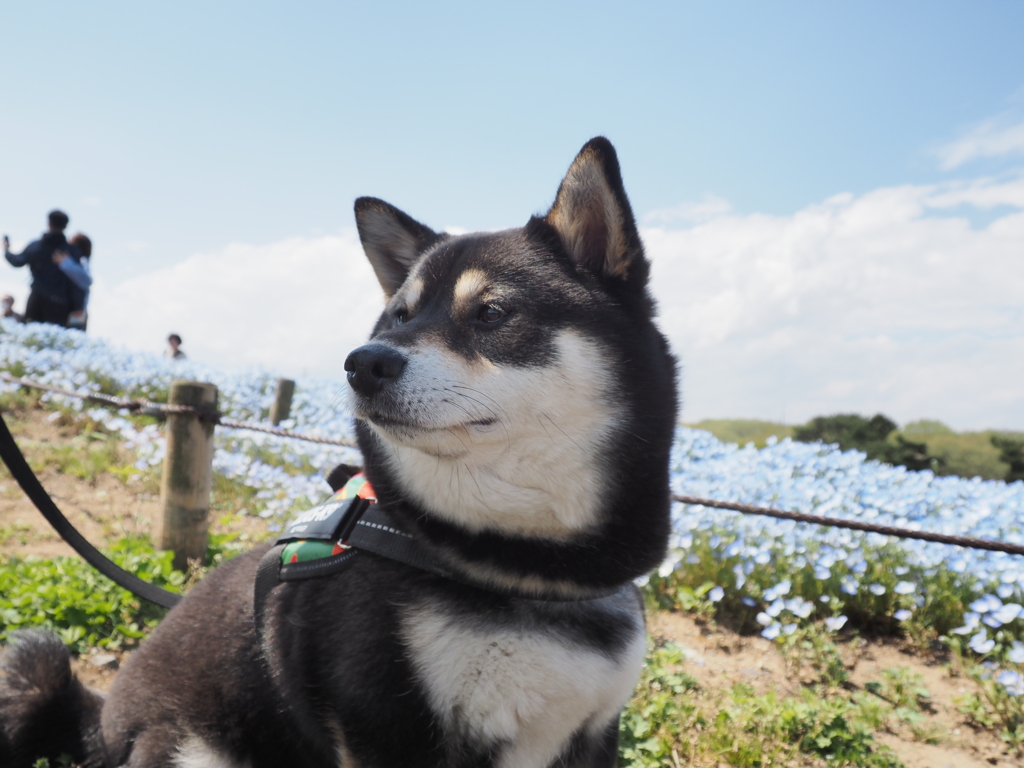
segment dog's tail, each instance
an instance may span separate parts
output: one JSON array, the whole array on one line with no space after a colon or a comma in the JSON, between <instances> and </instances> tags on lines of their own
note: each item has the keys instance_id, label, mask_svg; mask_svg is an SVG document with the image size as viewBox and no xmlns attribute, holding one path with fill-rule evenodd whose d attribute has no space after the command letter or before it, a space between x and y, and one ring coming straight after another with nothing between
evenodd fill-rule
<instances>
[{"instance_id":1,"label":"dog's tail","mask_svg":"<svg viewBox=\"0 0 1024 768\"><path fill-rule=\"evenodd\" d=\"M100 719L103 697L84 686L72 671L69 654L63 642L55 634L36 630L24 630L12 634L9 647L0 665L0 768L29 768L42 758L48 758L54 766L63 754L76 764L93 768L104 764Z\"/></svg>"}]
</instances>

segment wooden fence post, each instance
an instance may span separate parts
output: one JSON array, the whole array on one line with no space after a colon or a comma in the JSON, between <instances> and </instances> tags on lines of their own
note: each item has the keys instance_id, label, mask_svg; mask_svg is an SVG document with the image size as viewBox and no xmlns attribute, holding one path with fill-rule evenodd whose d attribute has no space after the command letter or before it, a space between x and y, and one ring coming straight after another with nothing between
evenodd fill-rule
<instances>
[{"instance_id":1,"label":"wooden fence post","mask_svg":"<svg viewBox=\"0 0 1024 768\"><path fill-rule=\"evenodd\" d=\"M163 511L160 541L160 548L174 550L174 567L185 571L191 558L205 562L208 533L208 517L212 487L213 440L215 425L212 421L201 421L196 414L168 414L166 432L166 451L161 488L161 504ZM168 400L169 404L190 406L211 411L217 411L217 387L209 383L178 380L172 382Z\"/></svg>"},{"instance_id":2,"label":"wooden fence post","mask_svg":"<svg viewBox=\"0 0 1024 768\"><path fill-rule=\"evenodd\" d=\"M280 422L288 418L290 414L290 409L295 388L295 381L282 378L277 380L274 402L270 411L270 421L273 426L278 426Z\"/></svg>"}]
</instances>

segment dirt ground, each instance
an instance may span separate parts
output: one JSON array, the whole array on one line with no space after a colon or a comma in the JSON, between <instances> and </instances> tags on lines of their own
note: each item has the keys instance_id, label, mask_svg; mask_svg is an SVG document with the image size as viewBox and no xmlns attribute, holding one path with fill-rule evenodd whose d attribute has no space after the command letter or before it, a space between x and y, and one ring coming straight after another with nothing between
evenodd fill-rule
<instances>
[{"instance_id":1,"label":"dirt ground","mask_svg":"<svg viewBox=\"0 0 1024 768\"><path fill-rule=\"evenodd\" d=\"M877 740L893 749L908 768L981 768L985 766L1021 766L1024 762L1015 755L993 734L973 729L956 710L953 700L967 692L969 681L953 677L942 664L904 651L898 643L863 642L841 647L854 690L862 689L866 683L879 680L882 669L901 667L921 676L930 694L931 712L925 712L928 730L936 735L938 744L928 744L917 741L901 729L896 732L875 731ZM671 641L682 647L686 660L684 667L707 690L725 689L738 682L750 684L759 694L772 690L784 695L798 695L803 681L787 669L786 663L776 644L759 636L747 637L699 623L686 614L662 612L649 617L649 628L654 637Z\"/></svg>"},{"instance_id":2,"label":"dirt ground","mask_svg":"<svg viewBox=\"0 0 1024 768\"><path fill-rule=\"evenodd\" d=\"M40 481L65 515L92 543L97 544L131 533L151 532L158 508L157 493L141 487L141 482L127 483L112 475L100 475L91 481L58 472L51 466L38 473ZM0 474L0 553L22 557L32 554L44 557L74 554L72 549L64 543L25 495L4 467ZM47 449L66 444L76 433L73 427L60 426L49 420L45 411L20 411L15 418L5 414L12 432L30 463L46 453Z\"/></svg>"},{"instance_id":3,"label":"dirt ground","mask_svg":"<svg viewBox=\"0 0 1024 768\"><path fill-rule=\"evenodd\" d=\"M128 535L146 533L155 541L159 538L159 476L135 474L124 478L106 472L87 479L59 472L52 462L36 473L41 483L70 522L94 545L100 546ZM0 555L53 557L60 555L74 555L74 551L56 533L23 492L4 467L0 464ZM76 427L51 420L49 411L31 409L4 416L22 451L33 466L45 459L52 450L67 445L78 433ZM210 512L210 528L211 532L246 532L259 541L268 535L266 524L258 517L235 517L225 524L218 513ZM131 463L132 457L126 453L122 457L125 463Z\"/></svg>"},{"instance_id":4,"label":"dirt ground","mask_svg":"<svg viewBox=\"0 0 1024 768\"><path fill-rule=\"evenodd\" d=\"M964 695L970 682L953 676L939 662L906 652L896 643L865 642L842 649L855 689L877 679L881 670L901 666L921 676L931 695L931 712L926 713L929 727L938 737L937 745L912 740L908 733L877 731L876 738L893 749L908 768L980 768L1024 765L1024 761L1011 754L994 734L973 730L956 710L953 698ZM782 694L798 694L802 681L791 673L774 643L759 637L744 637L723 629L702 624L687 615L663 612L649 617L651 634L682 646L686 659L685 668L706 690L720 690L742 680L761 692L773 689ZM159 505L152 478L146 483L102 475L89 482L47 468L40 473L40 480L68 518L97 546L128 533L143 532L156 533ZM60 540L5 470L0 473L0 557L73 555L73 550ZM54 424L45 411L26 411L9 420L13 432L29 459L53 446L63 444L75 435L75 427ZM74 666L87 683L104 691L110 687L125 656L98 650L74 660ZM260 526L259 521L242 521L242 527Z\"/></svg>"}]
</instances>

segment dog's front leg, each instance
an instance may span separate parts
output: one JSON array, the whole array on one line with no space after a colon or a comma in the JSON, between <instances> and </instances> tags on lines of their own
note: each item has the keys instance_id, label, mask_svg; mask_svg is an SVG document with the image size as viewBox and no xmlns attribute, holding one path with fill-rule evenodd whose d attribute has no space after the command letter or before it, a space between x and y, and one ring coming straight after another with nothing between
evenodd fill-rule
<instances>
[{"instance_id":1,"label":"dog's front leg","mask_svg":"<svg viewBox=\"0 0 1024 768\"><path fill-rule=\"evenodd\" d=\"M577 735L567 753L556 761L552 768L615 768L618 762L619 728L619 716L617 716L599 733L594 734L585 732Z\"/></svg>"},{"instance_id":2,"label":"dog's front leg","mask_svg":"<svg viewBox=\"0 0 1024 768\"><path fill-rule=\"evenodd\" d=\"M183 763L182 758L187 759L190 755L182 753L178 731L172 726L150 726L125 746L127 749L117 750L113 748L107 758L109 765L123 766L123 768L176 768L183 765L196 765L196 763Z\"/></svg>"}]
</instances>

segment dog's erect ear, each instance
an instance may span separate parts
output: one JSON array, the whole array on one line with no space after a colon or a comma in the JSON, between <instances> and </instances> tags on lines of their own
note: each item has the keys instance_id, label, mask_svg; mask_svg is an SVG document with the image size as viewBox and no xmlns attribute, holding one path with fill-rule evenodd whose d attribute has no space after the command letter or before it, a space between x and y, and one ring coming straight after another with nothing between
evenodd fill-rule
<instances>
[{"instance_id":1,"label":"dog's erect ear","mask_svg":"<svg viewBox=\"0 0 1024 768\"><path fill-rule=\"evenodd\" d=\"M601 276L626 279L632 261L642 256L642 248L630 205L625 193L615 149L605 137L596 137L584 145L570 167L558 190L555 201L545 219L558 233L567 251L577 264Z\"/></svg>"},{"instance_id":2,"label":"dog's erect ear","mask_svg":"<svg viewBox=\"0 0 1024 768\"><path fill-rule=\"evenodd\" d=\"M355 200L355 213L357 228L365 252L387 297L391 297L403 283L412 265L428 246L437 240L439 235L390 204L376 198L362 197Z\"/></svg>"}]
</instances>

